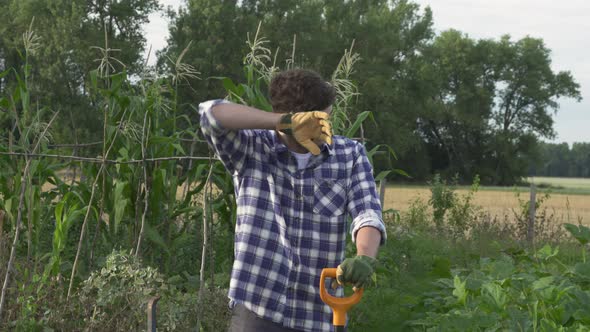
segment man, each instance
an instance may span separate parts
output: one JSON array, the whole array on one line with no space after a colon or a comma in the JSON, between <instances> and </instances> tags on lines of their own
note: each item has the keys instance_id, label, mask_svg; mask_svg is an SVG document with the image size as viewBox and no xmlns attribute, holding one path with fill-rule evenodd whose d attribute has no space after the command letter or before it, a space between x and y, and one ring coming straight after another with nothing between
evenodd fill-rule
<instances>
[{"instance_id":1,"label":"man","mask_svg":"<svg viewBox=\"0 0 590 332\"><path fill-rule=\"evenodd\" d=\"M338 283L364 287L370 282L379 245L385 241L386 235L371 166L362 145L345 137L333 136L328 119L335 96L334 88L313 71L297 69L279 73L271 80L270 97L273 113L219 100L200 103L201 128L210 145L233 176L237 202L237 220L235 234L235 259L232 271L229 294L233 311L230 331L330 331L332 327L330 308L321 301L319 294L320 275L323 268L338 266ZM350 229L357 248L357 256L344 260L348 215L353 219Z\"/></svg>"}]
</instances>

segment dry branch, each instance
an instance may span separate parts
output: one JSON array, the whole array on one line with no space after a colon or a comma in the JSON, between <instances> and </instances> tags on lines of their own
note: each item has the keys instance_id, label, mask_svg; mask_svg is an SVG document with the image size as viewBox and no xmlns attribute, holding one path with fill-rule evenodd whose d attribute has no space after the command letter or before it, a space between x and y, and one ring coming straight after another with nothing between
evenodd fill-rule
<instances>
[{"instance_id":1,"label":"dry branch","mask_svg":"<svg viewBox=\"0 0 590 332\"><path fill-rule=\"evenodd\" d=\"M202 310L199 308L202 308L205 284L205 277L206 255L208 244L208 204L209 198L206 188L203 196L203 240L201 260L199 283L198 298L198 305L199 311L197 319L197 328L199 326L199 322L202 318ZM210 183L213 170L213 160L211 157L209 165L209 169L205 184L205 188L206 187L211 184Z\"/></svg>"},{"instance_id":2,"label":"dry branch","mask_svg":"<svg viewBox=\"0 0 590 332\"><path fill-rule=\"evenodd\" d=\"M142 216L140 230L138 237L136 250L134 255L139 258L139 254L144 231L146 215L149 207L149 201L150 187L148 181L147 170L147 166L144 161L143 172L145 184L144 205L144 210ZM146 148L146 134L147 118L148 112L145 112L144 117L142 135L143 135L141 144L142 152L142 160L145 160Z\"/></svg>"}]
</instances>

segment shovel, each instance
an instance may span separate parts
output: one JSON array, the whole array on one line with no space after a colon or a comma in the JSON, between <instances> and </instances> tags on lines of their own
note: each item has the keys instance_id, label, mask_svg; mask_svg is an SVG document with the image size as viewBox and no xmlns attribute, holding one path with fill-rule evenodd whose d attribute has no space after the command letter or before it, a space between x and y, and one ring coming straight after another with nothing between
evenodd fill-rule
<instances>
[{"instance_id":1,"label":"shovel","mask_svg":"<svg viewBox=\"0 0 590 332\"><path fill-rule=\"evenodd\" d=\"M349 309L360 301L363 293L363 289L356 290L351 296L342 298L333 296L328 293L325 286L325 278L336 278L336 268L324 268L321 273L320 286L320 298L333 309L333 323L335 332L344 332L346 321L346 314Z\"/></svg>"}]
</instances>

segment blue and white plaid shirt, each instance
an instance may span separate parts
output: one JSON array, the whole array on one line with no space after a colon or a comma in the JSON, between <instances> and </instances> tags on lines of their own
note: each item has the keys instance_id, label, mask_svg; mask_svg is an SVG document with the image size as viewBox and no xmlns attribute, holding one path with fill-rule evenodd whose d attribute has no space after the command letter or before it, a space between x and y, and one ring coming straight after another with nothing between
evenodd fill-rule
<instances>
[{"instance_id":1,"label":"blue and white plaid shirt","mask_svg":"<svg viewBox=\"0 0 590 332\"><path fill-rule=\"evenodd\" d=\"M199 104L201 129L207 140L227 169L233 176L237 202L237 220L235 232L235 257L230 282L229 297L233 303L240 303L259 316L290 328L306 331L332 331L332 313L330 307L323 303L319 295L320 274L323 268L335 267L344 260L347 229L347 215L352 218L350 230L354 241L356 233L362 227L371 226L381 231L382 244L386 238L380 203L377 194L371 166L362 145L345 137L334 136L332 146L324 144L320 155L312 156L306 168L299 170L295 159L273 130L226 130L218 123L211 112L212 106L225 101L215 100ZM340 288L336 295L343 294Z\"/></svg>"}]
</instances>

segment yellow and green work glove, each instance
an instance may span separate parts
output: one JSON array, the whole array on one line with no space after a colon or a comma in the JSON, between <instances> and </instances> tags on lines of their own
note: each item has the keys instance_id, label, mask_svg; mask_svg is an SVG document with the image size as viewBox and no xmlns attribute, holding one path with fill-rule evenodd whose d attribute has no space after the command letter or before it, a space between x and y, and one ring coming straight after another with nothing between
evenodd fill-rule
<instances>
[{"instance_id":1,"label":"yellow and green work glove","mask_svg":"<svg viewBox=\"0 0 590 332\"><path fill-rule=\"evenodd\" d=\"M328 120L329 115L325 112L319 111L310 111L306 112L288 113L282 116L276 127L276 130L291 136L301 145L313 154L316 155L320 154L320 150L318 146L314 141L322 141L332 145L332 132L330 123Z\"/></svg>"},{"instance_id":2,"label":"yellow and green work glove","mask_svg":"<svg viewBox=\"0 0 590 332\"><path fill-rule=\"evenodd\" d=\"M353 258L346 258L337 268L337 283L341 285L352 284L354 289L364 288L370 284L378 261L370 256L360 255ZM332 286L336 286L334 283Z\"/></svg>"}]
</instances>

